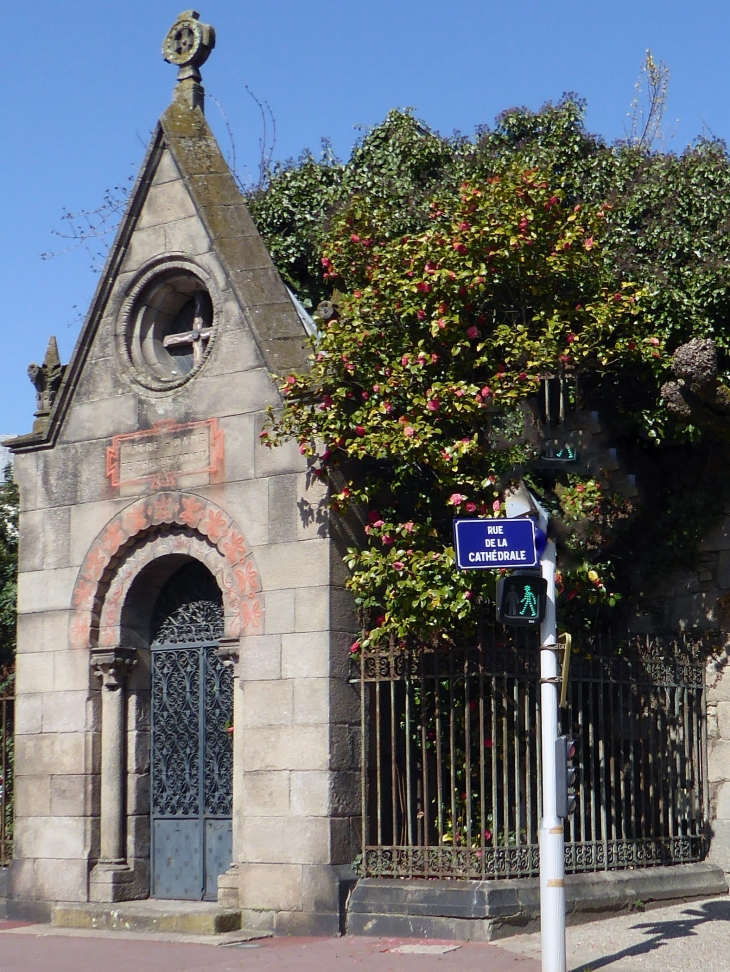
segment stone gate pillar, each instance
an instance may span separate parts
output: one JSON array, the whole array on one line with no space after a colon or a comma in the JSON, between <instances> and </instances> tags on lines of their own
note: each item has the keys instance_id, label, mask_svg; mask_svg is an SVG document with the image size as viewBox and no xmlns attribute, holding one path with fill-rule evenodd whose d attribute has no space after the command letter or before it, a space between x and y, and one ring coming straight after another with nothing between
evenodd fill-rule
<instances>
[{"instance_id":1,"label":"stone gate pillar","mask_svg":"<svg viewBox=\"0 0 730 972\"><path fill-rule=\"evenodd\" d=\"M129 883L131 871L126 861L125 844L125 789L126 761L125 744L126 722L126 683L128 675L135 663L134 650L118 648L93 651L91 657L91 668L102 681L101 698L101 761L100 858L91 875L90 898L99 901L113 901L125 896L118 890Z\"/></svg>"}]
</instances>

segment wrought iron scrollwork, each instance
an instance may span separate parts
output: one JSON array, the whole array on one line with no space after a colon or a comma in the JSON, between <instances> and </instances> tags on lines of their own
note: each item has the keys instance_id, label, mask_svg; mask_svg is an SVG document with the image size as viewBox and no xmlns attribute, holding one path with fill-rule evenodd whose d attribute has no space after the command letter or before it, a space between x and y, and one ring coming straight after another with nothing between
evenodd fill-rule
<instances>
[{"instance_id":1,"label":"wrought iron scrollwork","mask_svg":"<svg viewBox=\"0 0 730 972\"><path fill-rule=\"evenodd\" d=\"M224 617L221 591L209 571L201 564L193 562L177 571L163 589L156 605L152 628L153 635L152 645L193 643L218 640L223 635Z\"/></svg>"},{"instance_id":2,"label":"wrought iron scrollwork","mask_svg":"<svg viewBox=\"0 0 730 972\"><path fill-rule=\"evenodd\" d=\"M152 812L156 815L190 817L199 815L200 770L199 763L200 741L200 657L198 648L185 649L155 650L153 662L152 701L153 744L152 749Z\"/></svg>"}]
</instances>

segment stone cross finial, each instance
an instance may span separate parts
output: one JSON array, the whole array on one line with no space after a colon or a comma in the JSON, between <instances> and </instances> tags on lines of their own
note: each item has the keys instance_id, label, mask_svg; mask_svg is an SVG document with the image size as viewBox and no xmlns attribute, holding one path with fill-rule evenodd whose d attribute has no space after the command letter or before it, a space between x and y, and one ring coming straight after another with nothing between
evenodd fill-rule
<instances>
[{"instance_id":1,"label":"stone cross finial","mask_svg":"<svg viewBox=\"0 0 730 972\"><path fill-rule=\"evenodd\" d=\"M204 354L204 342L208 341L213 332L212 327L206 326L204 312L203 294L199 290L194 297L194 317L191 331L169 335L164 338L163 343L165 348L177 346L191 345L193 354L193 368L196 368L202 362Z\"/></svg>"},{"instance_id":2,"label":"stone cross finial","mask_svg":"<svg viewBox=\"0 0 730 972\"><path fill-rule=\"evenodd\" d=\"M186 10L181 13L163 41L162 51L163 57L167 62L178 65L178 84L175 90L175 100L192 107L204 108L204 91L201 83L202 77L199 69L209 56L215 45L215 31L213 27L199 22L199 13L195 10Z\"/></svg>"},{"instance_id":3,"label":"stone cross finial","mask_svg":"<svg viewBox=\"0 0 730 972\"><path fill-rule=\"evenodd\" d=\"M31 362L28 368L28 374L36 390L36 408L33 432L45 432L48 426L51 410L66 368L61 364L55 335L49 341L44 361L41 366Z\"/></svg>"}]
</instances>

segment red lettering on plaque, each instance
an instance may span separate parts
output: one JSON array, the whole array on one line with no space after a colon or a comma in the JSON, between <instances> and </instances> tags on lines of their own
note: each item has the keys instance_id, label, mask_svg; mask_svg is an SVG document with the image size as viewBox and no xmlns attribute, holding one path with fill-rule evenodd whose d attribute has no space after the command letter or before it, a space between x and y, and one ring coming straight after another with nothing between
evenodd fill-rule
<instances>
[{"instance_id":1,"label":"red lettering on plaque","mask_svg":"<svg viewBox=\"0 0 730 972\"><path fill-rule=\"evenodd\" d=\"M223 431L219 429L217 418L180 424L171 421L156 422L151 429L114 436L106 454L106 474L115 488L148 485L155 489L177 486L180 478L204 475L215 476L222 468L224 454L223 445Z\"/></svg>"}]
</instances>

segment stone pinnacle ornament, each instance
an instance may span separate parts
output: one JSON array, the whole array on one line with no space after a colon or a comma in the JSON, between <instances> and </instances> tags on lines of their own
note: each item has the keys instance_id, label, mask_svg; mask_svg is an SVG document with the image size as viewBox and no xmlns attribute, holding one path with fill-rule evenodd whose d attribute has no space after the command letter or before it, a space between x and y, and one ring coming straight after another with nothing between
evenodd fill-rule
<instances>
[{"instance_id":1,"label":"stone pinnacle ornament","mask_svg":"<svg viewBox=\"0 0 730 972\"><path fill-rule=\"evenodd\" d=\"M186 10L180 14L163 41L162 50L163 58L168 62L178 66L178 84L175 91L175 100L203 110L204 95L200 68L208 58L215 45L216 35L213 27L200 22L197 10Z\"/></svg>"}]
</instances>

